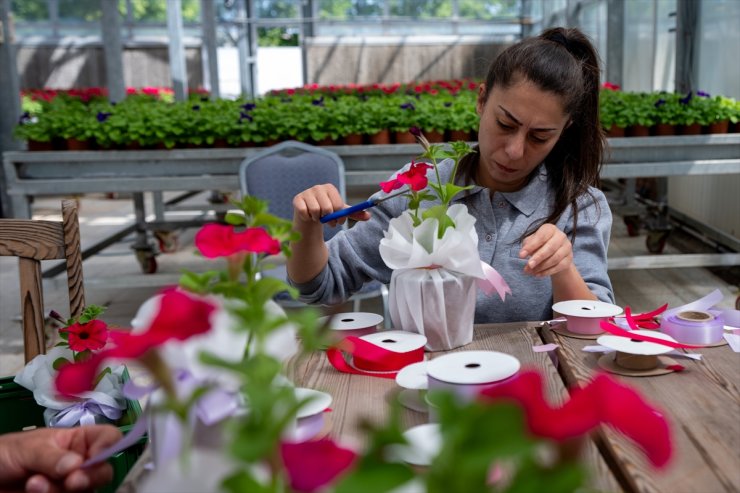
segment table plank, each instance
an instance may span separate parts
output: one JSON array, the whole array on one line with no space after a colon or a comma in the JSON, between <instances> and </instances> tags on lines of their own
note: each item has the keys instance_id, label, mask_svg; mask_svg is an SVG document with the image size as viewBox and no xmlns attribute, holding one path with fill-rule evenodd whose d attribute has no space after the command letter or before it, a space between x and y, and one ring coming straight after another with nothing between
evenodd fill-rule
<instances>
[{"instance_id":1,"label":"table plank","mask_svg":"<svg viewBox=\"0 0 740 493\"><path fill-rule=\"evenodd\" d=\"M393 380L366 376L341 373L331 366L323 352L316 352L303 359L295 358L288 363L288 376L299 386L304 386L327 392L333 396L330 435L335 439L361 446L367 442L362 431L361 424L365 419L374 424L382 424L389 416L389 399L395 399L400 389ZM552 403L561 402L568 394L560 375L546 353L535 353L531 347L542 343L536 323L515 323L511 324L489 324L476 326L474 340L470 345L452 351L477 350L491 350L503 352L516 356L524 368L535 369L541 372L545 378L546 393ZM592 442L588 441L582 452L584 460L592 474L589 486L598 491L623 491L601 455ZM401 422L406 428L427 422L427 414L404 409ZM434 359L445 352L427 353L427 359Z\"/></svg>"},{"instance_id":2,"label":"table plank","mask_svg":"<svg viewBox=\"0 0 740 493\"><path fill-rule=\"evenodd\" d=\"M674 440L674 458L665 470L656 472L644 458L641 452L626 439L610 430L602 430L598 438L602 452L618 477L627 482L624 487L630 491L659 492L740 491L740 395L738 388L740 381L740 358L727 346L697 350L704 356L702 361L680 359L679 363L685 367L685 371L654 377L618 377L637 389L651 402L661 407L671 423ZM597 366L598 354L582 352L582 347L595 341L568 338L543 327L542 334L544 341L559 344L558 354L561 372L568 385L581 385L589 380Z\"/></svg>"}]
</instances>

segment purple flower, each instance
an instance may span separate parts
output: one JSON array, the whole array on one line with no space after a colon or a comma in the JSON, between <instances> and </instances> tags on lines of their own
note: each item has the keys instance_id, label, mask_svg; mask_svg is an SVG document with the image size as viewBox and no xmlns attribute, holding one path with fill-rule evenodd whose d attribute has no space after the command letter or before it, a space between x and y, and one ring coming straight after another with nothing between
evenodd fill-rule
<instances>
[{"instance_id":1,"label":"purple flower","mask_svg":"<svg viewBox=\"0 0 740 493\"><path fill-rule=\"evenodd\" d=\"M23 124L30 123L31 119L31 114L27 111L25 111L19 118L18 122L19 124Z\"/></svg>"},{"instance_id":2,"label":"purple flower","mask_svg":"<svg viewBox=\"0 0 740 493\"><path fill-rule=\"evenodd\" d=\"M256 108L256 104L252 103L247 103L243 105L241 105L241 108L245 111L250 111Z\"/></svg>"},{"instance_id":3,"label":"purple flower","mask_svg":"<svg viewBox=\"0 0 740 493\"><path fill-rule=\"evenodd\" d=\"M322 96L321 98L313 100L312 103L312 105L317 106L324 106L324 97Z\"/></svg>"},{"instance_id":4,"label":"purple flower","mask_svg":"<svg viewBox=\"0 0 740 493\"><path fill-rule=\"evenodd\" d=\"M408 110L415 110L415 108L414 104L409 102L410 103L405 103L401 105L400 106L401 109Z\"/></svg>"},{"instance_id":5,"label":"purple flower","mask_svg":"<svg viewBox=\"0 0 740 493\"><path fill-rule=\"evenodd\" d=\"M422 135L421 131L418 127L414 126L413 126L409 128L409 131L413 136L418 137Z\"/></svg>"},{"instance_id":6,"label":"purple flower","mask_svg":"<svg viewBox=\"0 0 740 493\"><path fill-rule=\"evenodd\" d=\"M453 104L450 102L445 102L444 105L444 107L449 107Z\"/></svg>"},{"instance_id":7,"label":"purple flower","mask_svg":"<svg viewBox=\"0 0 740 493\"><path fill-rule=\"evenodd\" d=\"M200 105L193 105L191 110L198 111L201 109Z\"/></svg>"},{"instance_id":8,"label":"purple flower","mask_svg":"<svg viewBox=\"0 0 740 493\"><path fill-rule=\"evenodd\" d=\"M102 123L106 121L111 114L110 112L98 112L96 116L98 122Z\"/></svg>"},{"instance_id":9,"label":"purple flower","mask_svg":"<svg viewBox=\"0 0 740 493\"><path fill-rule=\"evenodd\" d=\"M657 108L665 104L666 102L666 100L664 99L660 99L653 105Z\"/></svg>"},{"instance_id":10,"label":"purple flower","mask_svg":"<svg viewBox=\"0 0 740 493\"><path fill-rule=\"evenodd\" d=\"M249 114L245 112L240 112L240 123L241 123L246 119L251 122L253 121L253 117Z\"/></svg>"},{"instance_id":11,"label":"purple flower","mask_svg":"<svg viewBox=\"0 0 740 493\"><path fill-rule=\"evenodd\" d=\"M710 94L703 91L697 91L697 96L702 97L708 98L711 97Z\"/></svg>"},{"instance_id":12,"label":"purple flower","mask_svg":"<svg viewBox=\"0 0 740 493\"><path fill-rule=\"evenodd\" d=\"M691 100L693 96L693 92L691 90L686 96L686 97L679 99L679 102L682 104L688 104Z\"/></svg>"}]
</instances>

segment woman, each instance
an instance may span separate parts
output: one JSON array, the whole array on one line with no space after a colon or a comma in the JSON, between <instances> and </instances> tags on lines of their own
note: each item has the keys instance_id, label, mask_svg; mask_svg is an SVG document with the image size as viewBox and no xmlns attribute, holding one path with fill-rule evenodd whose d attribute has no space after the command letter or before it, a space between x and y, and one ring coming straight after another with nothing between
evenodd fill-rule
<instances>
[{"instance_id":1,"label":"woman","mask_svg":"<svg viewBox=\"0 0 740 493\"><path fill-rule=\"evenodd\" d=\"M475 185L473 189L458 195L454 202L464 203L476 220L480 258L489 263L508 281L514 295L505 302L479 293L476 308L476 323L550 319L553 302L575 299L597 299L614 302L606 261L612 218L605 196L597 188L605 141L598 117L599 66L596 52L587 38L577 29L554 28L505 49L490 66L485 82L479 88L477 111L480 116L478 147L459 166L456 182ZM340 303L370 278L388 283L392 274L379 255L378 246L389 221L407 208L407 199L400 197L388 200L373 209L372 217L366 210L351 217L361 222L324 244L319 217L346 207L335 187L320 184L294 197L294 226L303 236L293 247L293 255L287 266L290 281L299 289L305 302ZM439 166L444 181L452 171L449 161Z\"/></svg>"}]
</instances>

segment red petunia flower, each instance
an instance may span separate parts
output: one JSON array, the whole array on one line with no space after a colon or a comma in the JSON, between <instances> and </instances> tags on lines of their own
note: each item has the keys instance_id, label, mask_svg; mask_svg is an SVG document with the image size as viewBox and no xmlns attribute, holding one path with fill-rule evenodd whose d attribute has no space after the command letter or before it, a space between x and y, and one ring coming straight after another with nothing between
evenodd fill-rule
<instances>
[{"instance_id":1,"label":"red petunia flower","mask_svg":"<svg viewBox=\"0 0 740 493\"><path fill-rule=\"evenodd\" d=\"M68 333L68 343L71 350L77 352L81 352L87 350L95 351L104 347L108 339L108 329L107 324L100 320L95 319L85 324L76 323L59 331Z\"/></svg>"},{"instance_id":2,"label":"red petunia flower","mask_svg":"<svg viewBox=\"0 0 740 493\"><path fill-rule=\"evenodd\" d=\"M583 388L571 390L571 398L559 408L550 407L544 396L542 377L538 372L529 371L510 381L482 392L484 398L496 400L503 399L513 400L524 408L525 418L530 431L537 436L563 441L583 435L602 423L612 426L642 447L651 463L657 467L664 467L672 456L672 444L669 426L663 414L651 406L633 389L604 374L599 374Z\"/></svg>"},{"instance_id":3,"label":"red petunia flower","mask_svg":"<svg viewBox=\"0 0 740 493\"><path fill-rule=\"evenodd\" d=\"M319 490L322 486L332 483L340 475L352 466L357 457L354 451L340 447L329 438L315 441L308 441L300 443L281 443L280 448L281 457L288 473L291 488L295 491L303 493L309 493Z\"/></svg>"},{"instance_id":4,"label":"red petunia flower","mask_svg":"<svg viewBox=\"0 0 740 493\"><path fill-rule=\"evenodd\" d=\"M380 187L384 192L388 193L407 184L412 191L419 191L427 187L428 181L426 174L427 170L433 167L425 162L416 163L412 161L410 169L405 172L397 174L397 177L388 181L380 183Z\"/></svg>"},{"instance_id":5,"label":"red petunia flower","mask_svg":"<svg viewBox=\"0 0 740 493\"><path fill-rule=\"evenodd\" d=\"M605 89L614 91L618 91L622 88L619 85L610 83L611 82L604 82L602 86Z\"/></svg>"},{"instance_id":6,"label":"red petunia flower","mask_svg":"<svg viewBox=\"0 0 740 493\"><path fill-rule=\"evenodd\" d=\"M269 235L264 229L253 227L237 233L233 226L210 223L202 227L195 236L195 244L202 254L208 258L225 257L244 251L255 253L265 253L273 255L280 253L280 242Z\"/></svg>"},{"instance_id":7,"label":"red petunia flower","mask_svg":"<svg viewBox=\"0 0 740 493\"><path fill-rule=\"evenodd\" d=\"M105 359L132 359L140 357L148 351L172 339L181 340L206 332L211 328L210 317L216 306L205 300L178 290L168 290L161 298L159 311L146 331L135 334L125 331L110 331L109 334L114 346L93 354L87 361L66 364L60 368L55 381L57 390L64 396L73 396L91 390L100 365Z\"/></svg>"}]
</instances>

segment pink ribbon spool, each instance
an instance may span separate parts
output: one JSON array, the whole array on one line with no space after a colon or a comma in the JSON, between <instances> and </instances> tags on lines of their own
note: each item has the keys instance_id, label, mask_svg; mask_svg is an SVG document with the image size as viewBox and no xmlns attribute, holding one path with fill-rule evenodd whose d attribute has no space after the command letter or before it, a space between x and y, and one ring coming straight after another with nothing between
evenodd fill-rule
<instances>
[{"instance_id":1,"label":"pink ribbon spool","mask_svg":"<svg viewBox=\"0 0 740 493\"><path fill-rule=\"evenodd\" d=\"M722 340L724 331L724 322L721 316L716 316L708 312L696 310L683 311L670 315L662 320L660 330L664 333L669 335L679 342L690 344L708 345L717 343Z\"/></svg>"},{"instance_id":2,"label":"pink ribbon spool","mask_svg":"<svg viewBox=\"0 0 740 493\"><path fill-rule=\"evenodd\" d=\"M428 390L447 390L452 392L464 402L470 402L483 390L494 387L515 377L520 368L520 363L517 358L504 353L492 351L464 351L446 354L430 361L427 366Z\"/></svg>"},{"instance_id":3,"label":"pink ribbon spool","mask_svg":"<svg viewBox=\"0 0 740 493\"><path fill-rule=\"evenodd\" d=\"M591 335L598 335L604 332L600 325L600 322L620 314L623 310L618 306L600 301L590 300L571 300L555 303L552 308L554 312L561 314L566 318L568 331L576 334Z\"/></svg>"}]
</instances>

